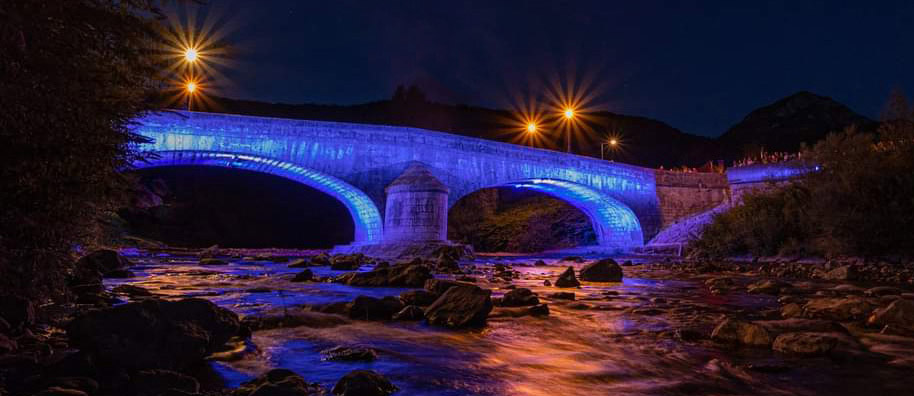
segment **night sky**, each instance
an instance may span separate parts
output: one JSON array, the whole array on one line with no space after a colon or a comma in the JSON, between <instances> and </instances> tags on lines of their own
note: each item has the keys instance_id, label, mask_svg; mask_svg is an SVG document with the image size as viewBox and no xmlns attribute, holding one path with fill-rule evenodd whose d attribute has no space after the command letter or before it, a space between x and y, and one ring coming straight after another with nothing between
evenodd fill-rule
<instances>
[{"instance_id":1,"label":"night sky","mask_svg":"<svg viewBox=\"0 0 914 396\"><path fill-rule=\"evenodd\" d=\"M417 83L436 101L506 108L527 87L536 92L541 84L574 76L578 82L590 76L595 108L658 119L690 133L717 136L749 111L803 89L834 98L866 116L877 117L893 86L914 95L914 1L759 1L755 6L742 1L430 1L393 1L211 0L208 9L193 12L200 16L224 18L228 23L220 25L232 47L231 64L221 69L229 81L220 93L234 98L293 103L351 104L389 98L397 84Z\"/></svg>"}]
</instances>

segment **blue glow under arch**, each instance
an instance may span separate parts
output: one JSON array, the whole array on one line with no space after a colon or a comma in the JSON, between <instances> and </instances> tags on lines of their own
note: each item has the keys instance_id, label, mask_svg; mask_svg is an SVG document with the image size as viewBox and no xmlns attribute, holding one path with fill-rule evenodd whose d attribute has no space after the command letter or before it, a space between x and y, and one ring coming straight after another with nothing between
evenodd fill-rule
<instances>
[{"instance_id":1,"label":"blue glow under arch","mask_svg":"<svg viewBox=\"0 0 914 396\"><path fill-rule=\"evenodd\" d=\"M355 231L355 244L370 244L380 242L382 234L382 223L380 213L373 201L363 192L349 184L334 177L308 169L292 163L251 155L220 152L188 150L178 150L174 151L156 151L157 158L137 161L133 164L135 169L139 169L168 166L207 166L231 168L267 173L289 179L307 185L332 196L344 204L352 217Z\"/></svg>"},{"instance_id":2,"label":"blue glow under arch","mask_svg":"<svg viewBox=\"0 0 914 396\"><path fill-rule=\"evenodd\" d=\"M491 187L506 187L525 188L539 191L569 203L580 210L588 216L594 229L599 246L623 250L644 246L644 235L639 221L634 212L626 205L602 193L584 185L566 181L553 179L528 179L497 185Z\"/></svg>"}]
</instances>

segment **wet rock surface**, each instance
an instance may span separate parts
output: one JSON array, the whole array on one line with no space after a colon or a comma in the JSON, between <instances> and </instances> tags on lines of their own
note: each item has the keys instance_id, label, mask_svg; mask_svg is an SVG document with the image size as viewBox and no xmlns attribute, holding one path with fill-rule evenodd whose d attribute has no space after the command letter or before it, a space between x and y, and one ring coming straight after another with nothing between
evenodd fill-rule
<instances>
[{"instance_id":1,"label":"wet rock surface","mask_svg":"<svg viewBox=\"0 0 914 396\"><path fill-rule=\"evenodd\" d=\"M84 394L131 394L148 387L149 394L216 396L191 367L209 366L226 381L221 395L259 395L364 394L352 389L389 392L394 385L400 394L488 395L611 394L903 394L914 385L914 334L912 330L912 289L903 283L872 284L873 272L866 263L741 262L659 261L635 260L626 266L622 282L589 280L583 268L601 261L594 256L562 262L557 258L483 258L440 265L438 257L389 265L361 256L358 269L334 270L330 265L335 256L310 254L308 265L296 264L296 254L235 253L228 258L222 248L212 256L228 264L201 266L200 257L131 257L136 278L97 280L105 284L95 297L108 293L131 303L110 308L80 305L82 317L129 307L130 315L105 320L74 337L37 327L40 314L16 332L0 319L0 373L16 367L10 394L32 395L41 392L80 392ZM171 308L137 309L135 304L170 304L200 296L243 317L232 331L219 332L221 320L207 319L212 307L188 309L192 314L167 313ZM155 337L136 341L147 327L169 335L168 344ZM545 281L561 283L576 281L573 290L544 286ZM311 271L312 282L291 281L305 269ZM851 276L824 275L849 264ZM405 273L421 274L408 282L390 281ZM26 382L41 372L56 374L39 382ZM369 374L346 374L372 369L385 381ZM57 355L52 369L44 366L52 355ZM149 385L136 386L143 372ZM3 349L3 336L15 347ZM907 276L881 273L883 279ZM111 360L128 362L117 369ZM99 377L96 388L86 384ZM109 372L123 370L123 377Z\"/></svg>"}]
</instances>

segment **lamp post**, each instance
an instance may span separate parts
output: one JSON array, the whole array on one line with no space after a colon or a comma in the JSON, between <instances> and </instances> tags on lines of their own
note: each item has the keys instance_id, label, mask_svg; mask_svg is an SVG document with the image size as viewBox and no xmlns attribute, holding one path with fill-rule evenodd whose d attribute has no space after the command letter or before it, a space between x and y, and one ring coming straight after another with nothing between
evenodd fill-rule
<instances>
[{"instance_id":1,"label":"lamp post","mask_svg":"<svg viewBox=\"0 0 914 396\"><path fill-rule=\"evenodd\" d=\"M605 154L604 156L605 151L604 148L608 147L612 150L615 151L619 144L618 139L614 138L610 138L607 142L601 143L601 160L605 160Z\"/></svg>"},{"instance_id":2,"label":"lamp post","mask_svg":"<svg viewBox=\"0 0 914 396\"><path fill-rule=\"evenodd\" d=\"M187 96L186 110L190 111L191 107L191 103L192 97L196 91L198 87L196 83L194 81L190 81L186 83L185 88Z\"/></svg>"},{"instance_id":3,"label":"lamp post","mask_svg":"<svg viewBox=\"0 0 914 396\"><path fill-rule=\"evenodd\" d=\"M566 122L566 152L571 153L571 131L576 114L575 109L570 107L566 107L563 111L563 116Z\"/></svg>"}]
</instances>

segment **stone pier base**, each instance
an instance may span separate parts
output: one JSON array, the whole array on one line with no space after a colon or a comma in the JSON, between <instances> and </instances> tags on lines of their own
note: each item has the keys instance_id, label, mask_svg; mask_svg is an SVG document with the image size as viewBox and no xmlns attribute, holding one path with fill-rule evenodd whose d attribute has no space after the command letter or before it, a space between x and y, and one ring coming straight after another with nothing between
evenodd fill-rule
<instances>
[{"instance_id":1,"label":"stone pier base","mask_svg":"<svg viewBox=\"0 0 914 396\"><path fill-rule=\"evenodd\" d=\"M332 254L344 254L361 253L367 256L390 260L400 260L418 257L428 258L434 257L437 251L443 247L455 249L461 252L461 258L472 258L476 256L471 245L459 244L446 241L432 241L428 242L408 241L401 242L389 242L389 243L358 245L359 244L335 246L331 251Z\"/></svg>"}]
</instances>

